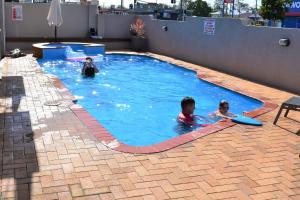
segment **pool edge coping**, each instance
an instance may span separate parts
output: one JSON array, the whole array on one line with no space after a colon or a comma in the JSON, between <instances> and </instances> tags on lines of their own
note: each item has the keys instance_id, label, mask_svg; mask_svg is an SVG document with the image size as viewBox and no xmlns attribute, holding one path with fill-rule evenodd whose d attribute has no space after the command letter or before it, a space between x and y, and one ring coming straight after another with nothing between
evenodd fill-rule
<instances>
[{"instance_id":1,"label":"pool edge coping","mask_svg":"<svg viewBox=\"0 0 300 200\"><path fill-rule=\"evenodd\" d=\"M74 102L70 107L71 110L77 117L89 130L100 142L111 149L122 152L126 153L141 154L147 154L163 152L182 145L193 141L203 137L220 131L225 129L237 125L229 120L222 120L215 123L207 127L202 128L198 130L190 132L154 145L148 146L131 146L118 141L110 132L106 129L87 111L82 107ZM270 99L241 89L235 86L230 85L230 86L221 81L213 80L213 76L199 73L200 72L196 69L182 65L171 61L166 61L161 58L157 58L155 55L139 53L106 53L109 54L118 54L139 55L146 56L176 65L176 66L191 70L197 73L197 77L200 79L216 85L223 88L230 90L262 102L264 104L258 109L246 112L245 115L253 118L267 113L277 108L278 106L277 104L272 102ZM59 78L55 77L51 77L55 87L58 88L63 97L70 98L75 101L76 99L73 95Z\"/></svg>"}]
</instances>

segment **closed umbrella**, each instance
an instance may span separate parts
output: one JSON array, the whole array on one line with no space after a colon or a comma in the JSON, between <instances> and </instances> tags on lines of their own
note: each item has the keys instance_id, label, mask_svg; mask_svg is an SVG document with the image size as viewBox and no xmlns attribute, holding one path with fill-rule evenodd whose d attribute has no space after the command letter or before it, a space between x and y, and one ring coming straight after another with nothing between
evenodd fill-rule
<instances>
[{"instance_id":1,"label":"closed umbrella","mask_svg":"<svg viewBox=\"0 0 300 200\"><path fill-rule=\"evenodd\" d=\"M47 19L49 26L55 26L55 41L57 41L57 27L59 27L63 22L62 15L61 11L60 0L52 0L49 11L47 18Z\"/></svg>"}]
</instances>

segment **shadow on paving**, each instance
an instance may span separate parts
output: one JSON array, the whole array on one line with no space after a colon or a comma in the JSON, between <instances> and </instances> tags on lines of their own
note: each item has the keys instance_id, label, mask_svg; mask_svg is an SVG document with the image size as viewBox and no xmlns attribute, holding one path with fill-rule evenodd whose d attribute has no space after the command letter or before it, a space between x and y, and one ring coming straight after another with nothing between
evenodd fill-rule
<instances>
[{"instance_id":1,"label":"shadow on paving","mask_svg":"<svg viewBox=\"0 0 300 200\"><path fill-rule=\"evenodd\" d=\"M9 111L0 114L0 131L1 162L1 178L2 182L1 195L3 199L12 199L23 200L30 199L31 196L30 191L33 173L38 171L38 165L34 141L33 140L33 132L31 124L30 115L28 111L18 112L18 110L22 96L25 96L25 92L23 80L22 76L11 76L9 77L2 77L2 80L0 84L0 98L12 98L12 107L7 109Z\"/></svg>"},{"instance_id":2,"label":"shadow on paving","mask_svg":"<svg viewBox=\"0 0 300 200\"><path fill-rule=\"evenodd\" d=\"M279 122L280 123L275 125L280 128L293 134L297 134L295 135L300 136L300 129L296 128L294 127L298 127L300 126L300 122L299 119L300 118L294 117L298 115L293 115L295 116L289 117L291 116L283 117L283 115L279 121ZM289 126L289 124L293 124L295 126ZM297 112L293 112L294 114ZM281 120L281 124L280 122Z\"/></svg>"},{"instance_id":3,"label":"shadow on paving","mask_svg":"<svg viewBox=\"0 0 300 200\"><path fill-rule=\"evenodd\" d=\"M17 112L22 96L25 96L25 90L22 76L5 76L7 77L2 77L1 83L1 87L0 98L11 98L12 100L12 108L13 112Z\"/></svg>"}]
</instances>

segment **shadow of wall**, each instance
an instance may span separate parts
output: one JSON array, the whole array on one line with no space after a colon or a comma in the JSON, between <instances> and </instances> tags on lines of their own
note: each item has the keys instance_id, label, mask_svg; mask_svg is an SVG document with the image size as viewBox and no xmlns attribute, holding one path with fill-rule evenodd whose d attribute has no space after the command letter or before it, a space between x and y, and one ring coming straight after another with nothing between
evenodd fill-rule
<instances>
[{"instance_id":1,"label":"shadow of wall","mask_svg":"<svg viewBox=\"0 0 300 200\"><path fill-rule=\"evenodd\" d=\"M1 161L0 172L2 183L2 198L6 199L13 198L11 199L23 200L30 199L31 196L30 191L32 180L32 174L38 171L38 164L35 147L35 144L33 140L33 133L29 111L18 111L22 96L25 96L25 90L22 76L11 76L9 77L3 77L0 86L0 99L8 101L12 101L11 107L5 108L5 112L0 114L0 135Z\"/></svg>"}]
</instances>

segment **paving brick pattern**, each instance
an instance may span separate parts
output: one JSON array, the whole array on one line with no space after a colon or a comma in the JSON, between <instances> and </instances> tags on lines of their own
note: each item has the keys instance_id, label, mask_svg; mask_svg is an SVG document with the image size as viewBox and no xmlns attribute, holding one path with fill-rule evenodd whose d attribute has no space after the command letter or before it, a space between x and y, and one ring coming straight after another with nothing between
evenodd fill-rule
<instances>
[{"instance_id":1,"label":"paving brick pattern","mask_svg":"<svg viewBox=\"0 0 300 200\"><path fill-rule=\"evenodd\" d=\"M3 79L0 85L0 142L1 150L0 181L1 199L40 199L44 200L53 199L152 199L199 199L203 200L222 199L300 199L300 148L299 141L300 117L299 113L291 112L290 118L281 117L277 127L272 122L278 109L257 118L265 123L263 127L256 127L237 125L164 152L146 155L130 154L113 151L99 142L68 107L73 104L70 99L62 95L62 91L54 86L50 76L44 74L31 56L15 59L5 59ZM174 63L198 70L202 73L229 86L232 85L268 98L278 104L289 98L292 94L274 89L184 62L165 57L151 54L157 57ZM50 102L57 102L59 106L48 106Z\"/></svg>"}]
</instances>

